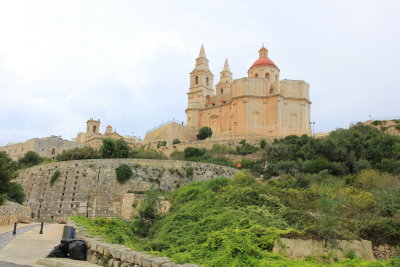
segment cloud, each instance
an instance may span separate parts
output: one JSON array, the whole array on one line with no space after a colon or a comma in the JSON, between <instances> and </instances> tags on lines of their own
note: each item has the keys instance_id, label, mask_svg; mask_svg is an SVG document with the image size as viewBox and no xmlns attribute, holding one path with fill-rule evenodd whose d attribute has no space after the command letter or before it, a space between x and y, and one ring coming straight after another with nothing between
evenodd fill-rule
<instances>
[{"instance_id":1,"label":"cloud","mask_svg":"<svg viewBox=\"0 0 400 267\"><path fill-rule=\"evenodd\" d=\"M5 1L0 4L0 111L0 144L54 134L69 138L84 130L86 120L91 117L101 118L103 128L109 123L120 132L144 136L145 131L171 118L185 120L189 74L192 69L201 44L205 43L206 53L217 83L224 61L227 57L235 79L244 77L248 68L257 57L257 51L263 42L268 47L270 56L281 69L281 78L300 79L308 82L313 103L312 116L316 123L316 131L327 131L339 127L346 127L350 121L367 119L370 114L375 117L398 115L397 105L399 80L397 63L400 59L400 33L397 28L400 21L396 13L400 5L397 1L378 2L374 1L280 1L150 1L40 1Z\"/></svg>"}]
</instances>

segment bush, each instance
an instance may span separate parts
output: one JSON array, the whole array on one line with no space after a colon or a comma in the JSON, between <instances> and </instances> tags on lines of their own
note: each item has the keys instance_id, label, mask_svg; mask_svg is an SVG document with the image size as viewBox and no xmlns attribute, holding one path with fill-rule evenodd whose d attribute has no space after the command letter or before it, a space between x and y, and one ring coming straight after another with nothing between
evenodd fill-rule
<instances>
[{"instance_id":1,"label":"bush","mask_svg":"<svg viewBox=\"0 0 400 267\"><path fill-rule=\"evenodd\" d=\"M243 140L239 143L242 145L236 147L236 153L240 155L247 155L255 152L259 149L255 147L245 142L247 141Z\"/></svg>"},{"instance_id":2,"label":"bush","mask_svg":"<svg viewBox=\"0 0 400 267\"><path fill-rule=\"evenodd\" d=\"M181 142L181 140L179 139L174 139L172 142L173 145L180 144Z\"/></svg>"},{"instance_id":3,"label":"bush","mask_svg":"<svg viewBox=\"0 0 400 267\"><path fill-rule=\"evenodd\" d=\"M60 154L56 156L56 160L59 161L79 160L86 159L94 159L101 158L101 154L96 150L92 148L88 147L83 147L85 148L77 148L64 151Z\"/></svg>"},{"instance_id":4,"label":"bush","mask_svg":"<svg viewBox=\"0 0 400 267\"><path fill-rule=\"evenodd\" d=\"M195 158L195 157L199 157L203 156L206 152L206 150L205 149L201 149L194 147L188 147L184 149L184 154L186 159Z\"/></svg>"},{"instance_id":5,"label":"bush","mask_svg":"<svg viewBox=\"0 0 400 267\"><path fill-rule=\"evenodd\" d=\"M168 144L167 143L166 141L158 141L157 144L157 148L164 147Z\"/></svg>"},{"instance_id":6,"label":"bush","mask_svg":"<svg viewBox=\"0 0 400 267\"><path fill-rule=\"evenodd\" d=\"M58 179L60 175L60 171L58 170L56 170L53 174L50 180L50 185L52 186Z\"/></svg>"},{"instance_id":7,"label":"bush","mask_svg":"<svg viewBox=\"0 0 400 267\"><path fill-rule=\"evenodd\" d=\"M116 176L118 183L123 184L125 183L132 177L133 173L131 167L130 167L126 164L122 164L117 168L115 169L116 173Z\"/></svg>"},{"instance_id":8,"label":"bush","mask_svg":"<svg viewBox=\"0 0 400 267\"><path fill-rule=\"evenodd\" d=\"M194 171L195 170L191 167L190 167L186 169L186 176L189 177L193 177Z\"/></svg>"},{"instance_id":9,"label":"bush","mask_svg":"<svg viewBox=\"0 0 400 267\"><path fill-rule=\"evenodd\" d=\"M267 141L265 139L261 139L259 142L259 144L260 148L264 149L266 147L267 143Z\"/></svg>"},{"instance_id":10,"label":"bush","mask_svg":"<svg viewBox=\"0 0 400 267\"><path fill-rule=\"evenodd\" d=\"M129 157L132 158L153 159L167 159L167 158L163 153L158 151L154 149L148 149L141 148L137 149L132 149L129 154Z\"/></svg>"},{"instance_id":11,"label":"bush","mask_svg":"<svg viewBox=\"0 0 400 267\"><path fill-rule=\"evenodd\" d=\"M185 155L184 152L176 150L175 150L170 154L170 158L173 160L183 160L185 159Z\"/></svg>"},{"instance_id":12,"label":"bush","mask_svg":"<svg viewBox=\"0 0 400 267\"><path fill-rule=\"evenodd\" d=\"M28 151L23 157L18 160L22 167L31 167L39 164L43 162L44 160L45 159L35 152L31 151Z\"/></svg>"},{"instance_id":13,"label":"bush","mask_svg":"<svg viewBox=\"0 0 400 267\"><path fill-rule=\"evenodd\" d=\"M354 166L354 172L358 173L359 172L362 170L366 169L370 169L371 167L371 165L368 160L364 159L361 159L357 161Z\"/></svg>"},{"instance_id":14,"label":"bush","mask_svg":"<svg viewBox=\"0 0 400 267\"><path fill-rule=\"evenodd\" d=\"M398 177L392 175L387 173L383 173L376 170L370 169L366 169L368 170L363 170L358 174L356 175L355 180L355 186L369 191L376 190L386 189L400 186L400 181Z\"/></svg>"},{"instance_id":15,"label":"bush","mask_svg":"<svg viewBox=\"0 0 400 267\"><path fill-rule=\"evenodd\" d=\"M14 201L20 204L22 204L24 201L26 196L25 195L23 187L19 184L14 182L10 182L10 187L8 195L9 200Z\"/></svg>"},{"instance_id":16,"label":"bush","mask_svg":"<svg viewBox=\"0 0 400 267\"><path fill-rule=\"evenodd\" d=\"M204 127L200 128L197 135L195 136L199 139L197 140L203 140L212 136L212 129L209 127Z\"/></svg>"}]
</instances>

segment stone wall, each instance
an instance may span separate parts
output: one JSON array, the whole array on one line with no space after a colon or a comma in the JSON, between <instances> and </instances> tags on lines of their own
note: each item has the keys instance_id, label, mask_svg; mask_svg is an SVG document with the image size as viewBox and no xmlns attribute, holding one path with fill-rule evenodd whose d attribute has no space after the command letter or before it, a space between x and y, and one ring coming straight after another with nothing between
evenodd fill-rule
<instances>
[{"instance_id":1,"label":"stone wall","mask_svg":"<svg viewBox=\"0 0 400 267\"><path fill-rule=\"evenodd\" d=\"M334 244L325 241L309 239L309 240L282 238L275 242L273 252L294 259L303 259L309 256L316 256L327 255L340 260L345 258L347 252L353 251L356 255L356 256L365 260L374 260L371 242L366 240L335 240Z\"/></svg>"},{"instance_id":2,"label":"stone wall","mask_svg":"<svg viewBox=\"0 0 400 267\"><path fill-rule=\"evenodd\" d=\"M176 264L168 258L150 254L145 252L141 252L132 250L126 246L106 243L101 238L90 236L85 229L73 223L67 223L70 225L75 227L76 231L76 238L82 240L86 241L87 251L87 261L93 263L111 267L202 267L194 264Z\"/></svg>"},{"instance_id":3,"label":"stone wall","mask_svg":"<svg viewBox=\"0 0 400 267\"><path fill-rule=\"evenodd\" d=\"M36 138L30 139L24 142L6 145L7 146L0 147L0 151L4 151L11 159L16 160L24 156L27 151L33 151L40 155L44 157L53 158L65 150L73 149L79 147L84 147L85 145L75 142L66 140L61 138L57 136L49 136L51 137L40 138Z\"/></svg>"},{"instance_id":4,"label":"stone wall","mask_svg":"<svg viewBox=\"0 0 400 267\"><path fill-rule=\"evenodd\" d=\"M166 141L168 145L172 145L173 139L178 139L182 141L196 140L196 129L190 126L183 125L176 122L171 122L153 130L147 132L144 141L145 144L152 143L160 141Z\"/></svg>"},{"instance_id":5,"label":"stone wall","mask_svg":"<svg viewBox=\"0 0 400 267\"><path fill-rule=\"evenodd\" d=\"M102 216L109 217L121 216L124 193L141 193L153 186L166 191L175 189L192 181L207 180L218 177L230 177L238 170L218 165L204 163L181 161L137 159L92 159L90 160L66 161L37 166L20 171L16 181L22 185L27 196L26 204L31 208L32 217L48 220L56 220L73 215L86 215L92 217L98 217ZM117 182L115 169L122 164L127 164L132 168L133 176L129 181L122 185ZM58 178L51 186L50 179L57 170L60 174Z\"/></svg>"},{"instance_id":6,"label":"stone wall","mask_svg":"<svg viewBox=\"0 0 400 267\"><path fill-rule=\"evenodd\" d=\"M400 253L396 251L396 247L386 244L383 245L375 246L373 248L373 253L374 255L377 259L386 260L390 259L395 257L396 253Z\"/></svg>"},{"instance_id":7,"label":"stone wall","mask_svg":"<svg viewBox=\"0 0 400 267\"><path fill-rule=\"evenodd\" d=\"M30 208L13 202L8 201L1 205L0 208L0 226L3 225L8 225L16 223L30 223L31 221L30 212Z\"/></svg>"}]
</instances>

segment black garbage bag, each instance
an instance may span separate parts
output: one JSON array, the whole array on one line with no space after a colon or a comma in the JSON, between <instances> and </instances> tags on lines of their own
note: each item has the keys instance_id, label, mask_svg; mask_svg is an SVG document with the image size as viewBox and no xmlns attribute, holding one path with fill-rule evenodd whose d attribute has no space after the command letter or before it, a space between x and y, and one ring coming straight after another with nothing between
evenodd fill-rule
<instances>
[{"instance_id":1,"label":"black garbage bag","mask_svg":"<svg viewBox=\"0 0 400 267\"><path fill-rule=\"evenodd\" d=\"M86 242L82 240L74 240L69 243L68 251L69 255L69 258L76 260L79 260L86 261L86 252L87 254Z\"/></svg>"},{"instance_id":2,"label":"black garbage bag","mask_svg":"<svg viewBox=\"0 0 400 267\"><path fill-rule=\"evenodd\" d=\"M61 241L61 243L62 244L58 245L51 250L47 257L54 257L59 258L64 257L68 257L69 245L70 241Z\"/></svg>"}]
</instances>

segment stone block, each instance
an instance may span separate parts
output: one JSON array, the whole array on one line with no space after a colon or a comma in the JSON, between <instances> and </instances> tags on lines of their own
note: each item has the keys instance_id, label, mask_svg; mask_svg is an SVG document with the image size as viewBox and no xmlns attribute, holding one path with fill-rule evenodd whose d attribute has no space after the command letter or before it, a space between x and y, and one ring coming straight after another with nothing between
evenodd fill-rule
<instances>
[{"instance_id":1,"label":"stone block","mask_svg":"<svg viewBox=\"0 0 400 267\"><path fill-rule=\"evenodd\" d=\"M114 267L121 267L121 263L122 265L121 261L117 260L115 260L113 266Z\"/></svg>"}]
</instances>

